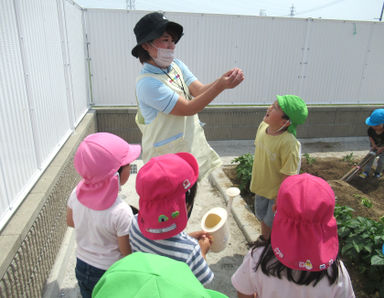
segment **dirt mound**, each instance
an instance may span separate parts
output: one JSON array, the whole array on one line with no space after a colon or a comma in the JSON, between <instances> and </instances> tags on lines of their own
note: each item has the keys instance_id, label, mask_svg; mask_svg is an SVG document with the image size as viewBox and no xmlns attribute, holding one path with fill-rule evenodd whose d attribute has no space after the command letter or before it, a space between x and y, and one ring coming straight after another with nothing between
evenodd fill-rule
<instances>
[{"instance_id":1,"label":"dirt mound","mask_svg":"<svg viewBox=\"0 0 384 298\"><path fill-rule=\"evenodd\" d=\"M378 179L372 176L365 179L360 178L357 173L348 183L340 180L358 161L351 160L347 161L340 158L323 158L325 157L309 161L303 158L301 172L306 172L323 178L328 181L335 193L337 200L337 204L348 206L354 209L356 216L361 216L377 220L384 215L384 179L382 178ZM367 208L370 204L367 202L371 202L372 206Z\"/></svg>"}]
</instances>

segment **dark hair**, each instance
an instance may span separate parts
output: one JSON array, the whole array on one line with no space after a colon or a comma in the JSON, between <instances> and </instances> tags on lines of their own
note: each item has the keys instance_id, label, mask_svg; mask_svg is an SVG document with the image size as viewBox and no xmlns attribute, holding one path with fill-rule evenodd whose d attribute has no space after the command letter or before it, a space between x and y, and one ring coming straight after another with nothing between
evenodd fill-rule
<instances>
[{"instance_id":1,"label":"dark hair","mask_svg":"<svg viewBox=\"0 0 384 298\"><path fill-rule=\"evenodd\" d=\"M316 271L311 272L305 271L294 270L286 266L279 261L275 256L272 249L270 237L267 241L261 235L257 240L249 245L252 249L251 255L253 255L254 250L259 247L264 247L263 251L260 256L260 258L254 270L256 272L260 268L265 275L270 276L276 277L280 279L285 278L289 281L299 285L304 285L309 286L312 282L314 288L322 278L327 277L330 285L335 283L339 276L340 261L338 256L332 265L330 270ZM298 271L301 273L295 276L293 273Z\"/></svg>"},{"instance_id":2,"label":"dark hair","mask_svg":"<svg viewBox=\"0 0 384 298\"><path fill-rule=\"evenodd\" d=\"M197 182L186 192L185 196L186 200L186 204L188 216L188 218L190 217L193 207L194 203L194 199L197 191Z\"/></svg>"},{"instance_id":3,"label":"dark hair","mask_svg":"<svg viewBox=\"0 0 384 298\"><path fill-rule=\"evenodd\" d=\"M137 48L137 52L140 63L143 64L143 63L148 61L152 59L149 54L145 49L143 49L141 45L138 47Z\"/></svg>"}]
</instances>

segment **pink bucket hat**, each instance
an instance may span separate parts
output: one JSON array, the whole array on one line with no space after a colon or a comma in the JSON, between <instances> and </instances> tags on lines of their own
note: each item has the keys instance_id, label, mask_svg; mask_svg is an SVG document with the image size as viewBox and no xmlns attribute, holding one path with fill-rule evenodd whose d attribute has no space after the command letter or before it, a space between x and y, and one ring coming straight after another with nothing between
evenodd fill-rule
<instances>
[{"instance_id":1,"label":"pink bucket hat","mask_svg":"<svg viewBox=\"0 0 384 298\"><path fill-rule=\"evenodd\" d=\"M138 225L143 235L148 238L154 240L166 239L176 235L185 229L187 222L187 215L185 193L196 183L199 173L198 164L193 154L183 152L174 154L167 154L150 159L138 172L136 180L136 190L140 198L139 203Z\"/></svg>"},{"instance_id":2,"label":"pink bucket hat","mask_svg":"<svg viewBox=\"0 0 384 298\"><path fill-rule=\"evenodd\" d=\"M141 152L141 145L131 145L121 138L111 133L100 132L87 136L80 144L75 154L74 161L74 165L77 171L83 178L77 186L76 190L77 198L82 204L91 209L98 210L105 210L112 206L117 197L119 189L119 176L116 174L120 167L127 165L138 158Z\"/></svg>"},{"instance_id":3,"label":"pink bucket hat","mask_svg":"<svg viewBox=\"0 0 384 298\"><path fill-rule=\"evenodd\" d=\"M336 220L334 216L335 199L334 192L326 181L318 177L307 174L289 176L283 182L279 190L277 197L277 210L274 219L271 236L271 243L273 251L276 257L281 263L290 268L295 270L310 271L321 271L326 269L333 263L337 256L339 246Z\"/></svg>"}]
</instances>

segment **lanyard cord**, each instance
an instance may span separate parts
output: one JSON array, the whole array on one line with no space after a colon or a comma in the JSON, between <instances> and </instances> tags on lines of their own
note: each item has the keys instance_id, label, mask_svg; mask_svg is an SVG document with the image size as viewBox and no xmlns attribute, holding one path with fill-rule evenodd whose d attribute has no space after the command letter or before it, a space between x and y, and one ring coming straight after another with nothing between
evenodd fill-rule
<instances>
[{"instance_id":1,"label":"lanyard cord","mask_svg":"<svg viewBox=\"0 0 384 298\"><path fill-rule=\"evenodd\" d=\"M177 87L182 90L184 95L186 99L190 100L190 98L187 94L184 87L183 82L181 80L180 76L174 68L170 65L170 66L176 73L176 75L174 79L172 79L170 75L161 68L160 68L163 73L167 75L167 76L170 80L170 83L175 83ZM180 86L179 83L175 80L177 79L179 79L180 83Z\"/></svg>"}]
</instances>

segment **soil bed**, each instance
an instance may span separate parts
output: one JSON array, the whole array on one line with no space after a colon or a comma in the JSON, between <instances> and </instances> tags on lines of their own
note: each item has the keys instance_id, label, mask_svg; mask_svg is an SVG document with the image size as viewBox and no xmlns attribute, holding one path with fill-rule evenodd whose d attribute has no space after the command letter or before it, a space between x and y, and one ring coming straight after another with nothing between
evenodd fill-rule
<instances>
[{"instance_id":1,"label":"soil bed","mask_svg":"<svg viewBox=\"0 0 384 298\"><path fill-rule=\"evenodd\" d=\"M302 158L301 173L306 172L320 177L328 181L335 193L336 199L336 203L343 206L348 206L355 210L354 215L373 219L377 221L384 215L384 178L377 179L371 176L365 179L360 178L357 173L348 183L340 179L354 166L354 161L335 157L320 157L313 160ZM358 298L372 297L365 293L362 286L364 282L364 277L354 270L353 266L346 264L351 277L355 293ZM223 166L224 172L235 185L239 185L238 181L236 177L235 165ZM244 199L253 211L254 195L250 193L241 193ZM362 204L362 199L367 199L371 201L372 207L368 208Z\"/></svg>"}]
</instances>

